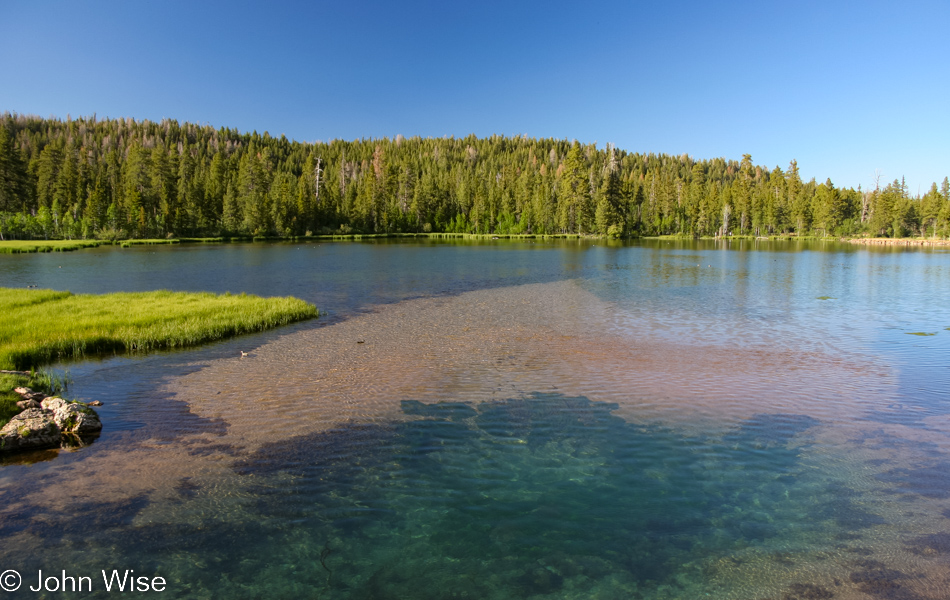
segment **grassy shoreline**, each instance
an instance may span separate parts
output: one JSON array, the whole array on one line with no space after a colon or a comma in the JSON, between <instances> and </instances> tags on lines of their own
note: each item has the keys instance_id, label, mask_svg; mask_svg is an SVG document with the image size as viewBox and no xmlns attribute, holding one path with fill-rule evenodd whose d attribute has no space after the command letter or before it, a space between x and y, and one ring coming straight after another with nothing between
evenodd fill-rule
<instances>
[{"instance_id":1,"label":"grassy shoreline","mask_svg":"<svg viewBox=\"0 0 950 600\"><path fill-rule=\"evenodd\" d=\"M11 254L49 252L60 252L73 251L88 248L94 248L104 244L111 243L97 240L5 240L0 242L0 254Z\"/></svg>"},{"instance_id":2,"label":"grassy shoreline","mask_svg":"<svg viewBox=\"0 0 950 600\"><path fill-rule=\"evenodd\" d=\"M784 235L761 236L741 235L720 237L704 236L697 238L691 235L677 234L616 239L601 235L579 234L482 234L460 233L396 233L362 234L355 233L305 236L245 236L196 238L134 239L112 241L100 240L10 240L0 241L0 254L64 252L104 246L119 246L123 248L150 245L209 244L264 242L310 243L333 241L366 241L389 239L474 240L608 240L612 242L627 239L725 240L730 241L748 240L767 241L816 241L837 242L866 245L911 246L950 246L950 239L918 238L901 238L831 237Z\"/></svg>"},{"instance_id":3,"label":"grassy shoreline","mask_svg":"<svg viewBox=\"0 0 950 600\"><path fill-rule=\"evenodd\" d=\"M206 244L263 242L292 242L359 241L382 239L487 240L504 239L508 240L601 239L615 239L605 235L583 234L502 234L442 233L425 233L327 234L303 236L244 236L188 237L154 239L96 240L0 240L0 253L21 253L67 251L115 245L125 248L142 245ZM950 239L938 238L895 238L798 236L793 234L782 234L765 236L739 235L721 237L709 236L696 237L688 234L661 235L625 238L620 239L672 239L794 241L835 241L865 244L914 245L950 245Z\"/></svg>"},{"instance_id":4,"label":"grassy shoreline","mask_svg":"<svg viewBox=\"0 0 950 600\"><path fill-rule=\"evenodd\" d=\"M230 236L199 238L191 237L152 239L132 239L111 241L105 240L10 240L0 241L0 254L8 254L69 251L104 246L119 246L123 248L144 245L211 244L228 243L267 242L298 242L357 241L380 239L467 239L478 240L501 239L576 239L587 238L598 239L606 237L575 234L482 234L460 233L390 233L368 234L351 233L303 236Z\"/></svg>"},{"instance_id":5,"label":"grassy shoreline","mask_svg":"<svg viewBox=\"0 0 950 600\"><path fill-rule=\"evenodd\" d=\"M296 298L264 298L248 295L170 292L164 291L94 295L55 291L0 288L0 313L6 317L0 321L0 369L23 370L34 368L57 361L105 354L137 352L185 347L267 329L318 316L319 311L312 305Z\"/></svg>"}]
</instances>

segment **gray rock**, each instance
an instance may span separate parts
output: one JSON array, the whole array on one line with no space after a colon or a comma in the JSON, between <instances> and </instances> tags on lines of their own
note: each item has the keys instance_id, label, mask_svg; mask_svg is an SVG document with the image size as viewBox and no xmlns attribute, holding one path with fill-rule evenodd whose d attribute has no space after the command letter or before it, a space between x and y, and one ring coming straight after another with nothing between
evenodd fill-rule
<instances>
[{"instance_id":1,"label":"gray rock","mask_svg":"<svg viewBox=\"0 0 950 600\"><path fill-rule=\"evenodd\" d=\"M9 421L0 431L0 452L60 447L62 445L83 445L96 436L102 429L102 424L97 414L83 403L67 401L61 398L42 396L42 401L38 402L27 394L20 394L27 398L17 403L24 410Z\"/></svg>"},{"instance_id":2,"label":"gray rock","mask_svg":"<svg viewBox=\"0 0 950 600\"><path fill-rule=\"evenodd\" d=\"M97 414L85 405L77 402L66 402L56 398L62 402L52 409L54 403L50 403L53 413L53 419L63 433L73 433L81 436L99 433L102 429L102 425Z\"/></svg>"},{"instance_id":3,"label":"gray rock","mask_svg":"<svg viewBox=\"0 0 950 600\"><path fill-rule=\"evenodd\" d=\"M69 404L64 399L57 397L47 397L41 401L41 407L46 410L55 411Z\"/></svg>"},{"instance_id":4,"label":"gray rock","mask_svg":"<svg viewBox=\"0 0 950 600\"><path fill-rule=\"evenodd\" d=\"M14 392L18 393L25 400L34 400L40 402L48 396L40 392L34 392L31 388L21 387L14 388Z\"/></svg>"},{"instance_id":5,"label":"gray rock","mask_svg":"<svg viewBox=\"0 0 950 600\"><path fill-rule=\"evenodd\" d=\"M35 449L42 448L59 447L61 439L61 429L54 420L52 412L36 408L29 408L12 418L0 431L0 451Z\"/></svg>"}]
</instances>

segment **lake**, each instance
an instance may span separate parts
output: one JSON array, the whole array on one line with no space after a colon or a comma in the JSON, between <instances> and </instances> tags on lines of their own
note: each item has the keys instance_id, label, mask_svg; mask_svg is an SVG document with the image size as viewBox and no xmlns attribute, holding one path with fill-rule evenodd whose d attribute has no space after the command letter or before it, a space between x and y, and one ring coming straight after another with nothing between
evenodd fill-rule
<instances>
[{"instance_id":1,"label":"lake","mask_svg":"<svg viewBox=\"0 0 950 600\"><path fill-rule=\"evenodd\" d=\"M50 586L73 585L60 576L89 577L90 597L109 597L101 571L164 579L164 598L487 598L946 599L950 578L950 252L923 248L869 248L830 243L674 241L494 241L447 243L385 240L373 243L249 244L102 248L62 254L0 255L0 286L66 289L79 293L165 289L298 296L326 311L319 319L189 350L57 364L71 376L70 397L100 401L104 430L97 442L78 450L15 455L0 463L0 570L22 573L23 585L12 597L62 597L61 591L29 591L41 569Z\"/></svg>"}]
</instances>

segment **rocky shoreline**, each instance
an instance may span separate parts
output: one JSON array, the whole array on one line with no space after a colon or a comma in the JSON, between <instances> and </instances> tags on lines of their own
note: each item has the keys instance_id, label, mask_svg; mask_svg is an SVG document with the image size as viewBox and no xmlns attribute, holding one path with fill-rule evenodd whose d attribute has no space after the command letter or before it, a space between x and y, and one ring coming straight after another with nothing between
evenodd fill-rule
<instances>
[{"instance_id":1,"label":"rocky shoreline","mask_svg":"<svg viewBox=\"0 0 950 600\"><path fill-rule=\"evenodd\" d=\"M12 418L0 431L0 453L16 451L82 446L87 444L98 436L102 428L102 424L96 412L85 403L65 400L59 397L51 397L24 387L19 387L13 390L24 399L16 403L23 410ZM102 403L95 402L89 404L98 405Z\"/></svg>"}]
</instances>

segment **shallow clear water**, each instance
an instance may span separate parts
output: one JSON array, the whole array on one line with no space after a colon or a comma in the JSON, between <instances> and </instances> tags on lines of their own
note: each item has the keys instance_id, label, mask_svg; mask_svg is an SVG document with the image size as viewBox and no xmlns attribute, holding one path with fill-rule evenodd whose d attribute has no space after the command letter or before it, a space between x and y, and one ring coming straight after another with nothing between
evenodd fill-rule
<instances>
[{"instance_id":1,"label":"shallow clear water","mask_svg":"<svg viewBox=\"0 0 950 600\"><path fill-rule=\"evenodd\" d=\"M188 351L69 364L74 397L101 400L106 430L94 444L74 452L21 455L0 465L0 570L17 569L25 584L13 597L57 597L62 592L30 592L38 573L91 577L92 596L108 596L99 571L117 569L166 578L170 597L299 598L946 598L950 589L950 328L950 255L936 251L883 251L835 245L737 244L657 241L611 246L591 242L446 244L422 243L198 246L92 250L68 254L0 256L0 285L49 287L82 292L164 288L297 295L330 312L316 321Z\"/></svg>"}]
</instances>

